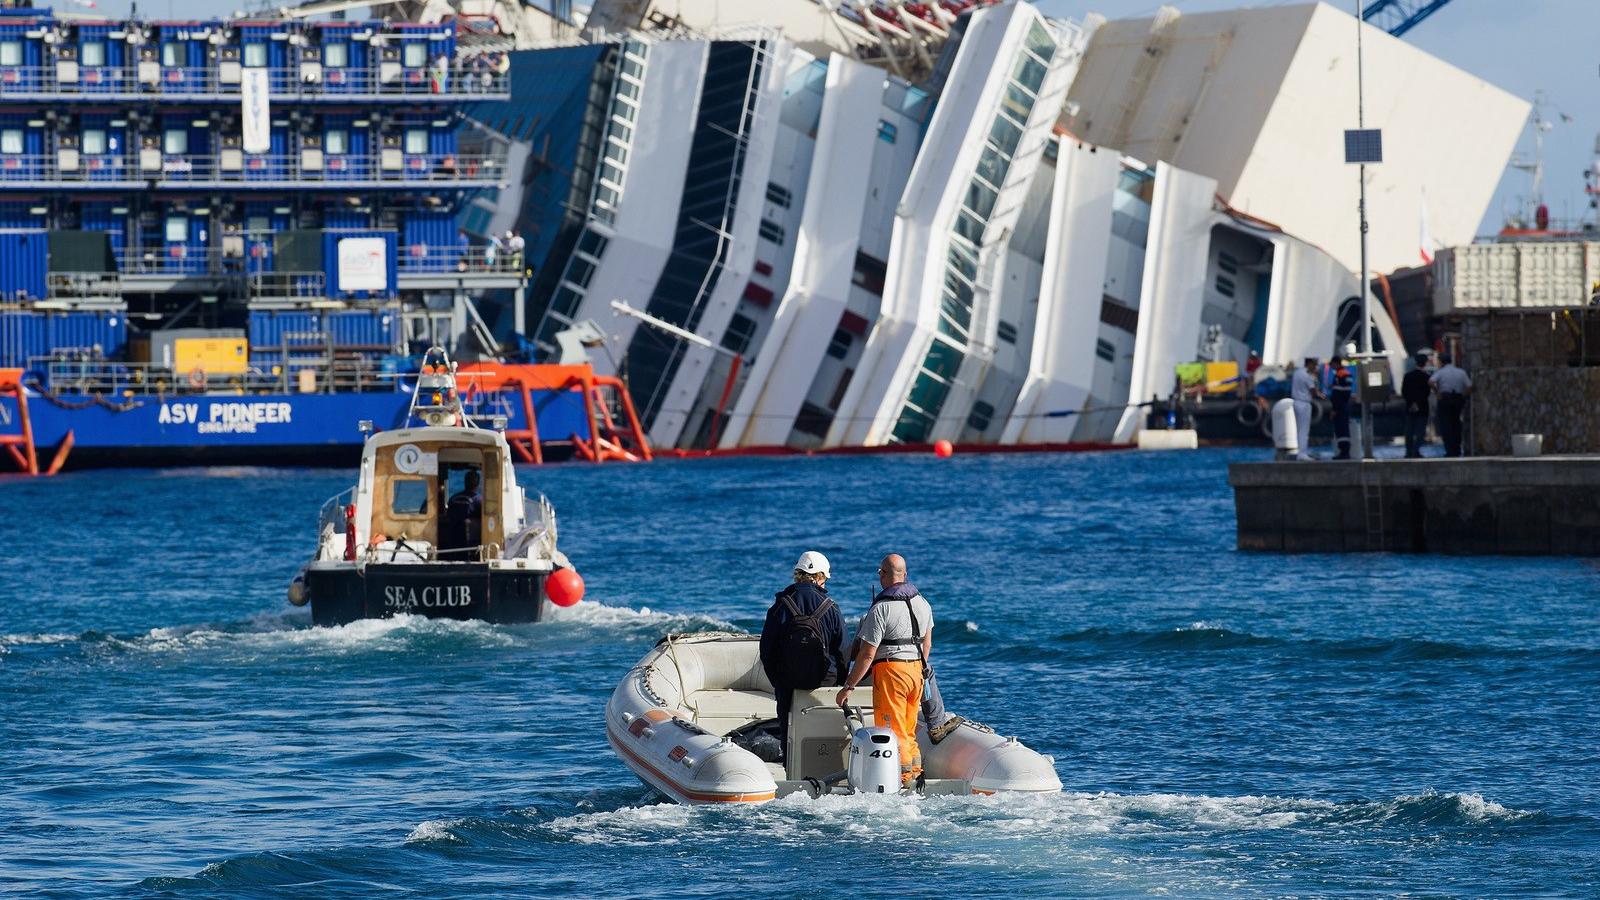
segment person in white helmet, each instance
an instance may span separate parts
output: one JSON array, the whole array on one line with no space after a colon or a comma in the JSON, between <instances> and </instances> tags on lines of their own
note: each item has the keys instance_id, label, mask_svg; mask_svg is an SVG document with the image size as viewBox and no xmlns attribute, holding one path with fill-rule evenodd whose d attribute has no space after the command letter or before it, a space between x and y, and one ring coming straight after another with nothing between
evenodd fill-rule
<instances>
[{"instance_id":1,"label":"person in white helmet","mask_svg":"<svg viewBox=\"0 0 1600 900\"><path fill-rule=\"evenodd\" d=\"M773 685L777 708L780 747L786 757L789 717L795 690L811 690L827 684L840 684L847 669L842 650L844 619L838 607L828 595L825 586L830 574L829 562L821 552L807 551L801 555L793 570L794 583L778 593L767 614L760 640L760 656L763 669Z\"/></svg>"}]
</instances>

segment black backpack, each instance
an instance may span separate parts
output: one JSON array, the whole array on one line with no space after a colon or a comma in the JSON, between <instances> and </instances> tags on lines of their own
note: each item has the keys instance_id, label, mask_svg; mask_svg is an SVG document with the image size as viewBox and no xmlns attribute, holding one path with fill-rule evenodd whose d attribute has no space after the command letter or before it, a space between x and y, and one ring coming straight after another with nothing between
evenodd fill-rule
<instances>
[{"instance_id":1,"label":"black backpack","mask_svg":"<svg viewBox=\"0 0 1600 900\"><path fill-rule=\"evenodd\" d=\"M789 619L780 628L776 643L778 658L776 667L789 688L813 689L823 686L827 675L831 650L824 639L820 620L834 605L831 598L825 598L810 615L802 615L792 598L786 594L776 597L789 611Z\"/></svg>"}]
</instances>

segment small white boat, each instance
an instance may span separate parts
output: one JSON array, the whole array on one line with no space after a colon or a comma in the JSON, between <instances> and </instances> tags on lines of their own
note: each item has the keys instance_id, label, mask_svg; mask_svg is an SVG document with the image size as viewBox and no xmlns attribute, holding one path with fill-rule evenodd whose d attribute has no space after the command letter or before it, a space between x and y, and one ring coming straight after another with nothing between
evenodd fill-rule
<instances>
[{"instance_id":1,"label":"small white boat","mask_svg":"<svg viewBox=\"0 0 1600 900\"><path fill-rule=\"evenodd\" d=\"M332 625L402 614L508 623L539 621L551 599L566 606L581 597L582 583L556 546L557 528L554 510L541 495L531 504L517 481L502 418L490 429L479 428L463 410L456 382L456 366L437 346L426 352L404 428L372 434L369 422L357 483L322 506L316 553L289 585L290 603L311 606L314 625Z\"/></svg>"},{"instance_id":2,"label":"small white boat","mask_svg":"<svg viewBox=\"0 0 1600 900\"><path fill-rule=\"evenodd\" d=\"M606 707L607 738L616 753L644 783L682 804L761 802L803 791L813 796L868 788L854 782L852 753L866 753L873 741L883 742L885 729L853 728L835 701L836 686L797 692L791 715L787 768L777 762L776 705L772 687L760 665L757 635L708 632L664 637L618 684ZM969 720L934 745L921 723L918 732L928 794L1019 792L1058 792L1063 789L1052 759ZM851 696L871 702L869 680ZM893 760L894 786L898 787L898 759ZM870 721L870 706L861 708Z\"/></svg>"}]
</instances>

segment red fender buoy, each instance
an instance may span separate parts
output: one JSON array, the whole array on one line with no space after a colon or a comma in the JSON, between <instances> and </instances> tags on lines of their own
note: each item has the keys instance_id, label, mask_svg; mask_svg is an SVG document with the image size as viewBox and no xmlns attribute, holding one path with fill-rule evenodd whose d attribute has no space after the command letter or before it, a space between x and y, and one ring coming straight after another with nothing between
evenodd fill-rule
<instances>
[{"instance_id":1,"label":"red fender buoy","mask_svg":"<svg viewBox=\"0 0 1600 900\"><path fill-rule=\"evenodd\" d=\"M949 440L941 439L934 443L933 447L933 451L936 457L941 458L948 458L952 456L954 451L953 445Z\"/></svg>"},{"instance_id":2,"label":"red fender buoy","mask_svg":"<svg viewBox=\"0 0 1600 900\"><path fill-rule=\"evenodd\" d=\"M560 568L552 572L545 580L545 594L553 604L562 607L571 607L581 601L585 588L583 579L573 568Z\"/></svg>"}]
</instances>

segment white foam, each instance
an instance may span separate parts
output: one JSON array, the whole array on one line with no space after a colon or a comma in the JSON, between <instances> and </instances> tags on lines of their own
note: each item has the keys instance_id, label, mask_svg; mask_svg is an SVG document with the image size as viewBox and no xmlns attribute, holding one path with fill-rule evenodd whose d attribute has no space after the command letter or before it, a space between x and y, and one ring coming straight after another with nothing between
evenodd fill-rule
<instances>
[{"instance_id":1,"label":"white foam","mask_svg":"<svg viewBox=\"0 0 1600 900\"><path fill-rule=\"evenodd\" d=\"M1485 798L1479 793L1438 792L1429 790L1420 795L1408 795L1400 797L1386 805L1392 813L1408 805L1433 803L1442 799L1453 803L1459 813L1468 821L1477 823L1493 821L1512 821L1533 815L1531 811L1513 809Z\"/></svg>"},{"instance_id":2,"label":"white foam","mask_svg":"<svg viewBox=\"0 0 1600 900\"><path fill-rule=\"evenodd\" d=\"M415 638L431 636L465 637L486 646L511 646L517 643L517 636L483 622L436 619L406 614L383 619L363 619L340 626L308 627L309 619L302 613L261 614L239 628L209 624L151 628L143 637L119 642L130 649L151 652L178 652L204 648L237 647L248 649L292 648L338 652L360 649L405 649Z\"/></svg>"},{"instance_id":3,"label":"white foam","mask_svg":"<svg viewBox=\"0 0 1600 900\"><path fill-rule=\"evenodd\" d=\"M710 811L705 807L693 807L675 804L657 804L625 807L607 812L586 813L553 819L545 827L562 834L577 843L616 846L657 846L677 843L686 838L693 838L695 819Z\"/></svg>"},{"instance_id":4,"label":"white foam","mask_svg":"<svg viewBox=\"0 0 1600 900\"><path fill-rule=\"evenodd\" d=\"M979 631L979 625L975 622L969 620L964 623L965 630L969 632L975 633Z\"/></svg>"},{"instance_id":5,"label":"white foam","mask_svg":"<svg viewBox=\"0 0 1600 900\"><path fill-rule=\"evenodd\" d=\"M613 606L595 601L585 601L571 607L548 606L545 621L560 623L575 623L599 626L652 626L664 631L685 629L700 630L737 630L734 625L708 617L656 612L646 605L635 609L625 606Z\"/></svg>"},{"instance_id":6,"label":"white foam","mask_svg":"<svg viewBox=\"0 0 1600 900\"><path fill-rule=\"evenodd\" d=\"M436 820L429 820L421 823L414 827L405 839L405 843L464 843L463 839L458 836L450 830L455 825L460 823L456 821Z\"/></svg>"},{"instance_id":7,"label":"white foam","mask_svg":"<svg viewBox=\"0 0 1600 900\"><path fill-rule=\"evenodd\" d=\"M78 635L63 633L38 633L36 634L24 634L0 635L0 650L7 646L26 645L45 645L71 642L78 639Z\"/></svg>"}]
</instances>

